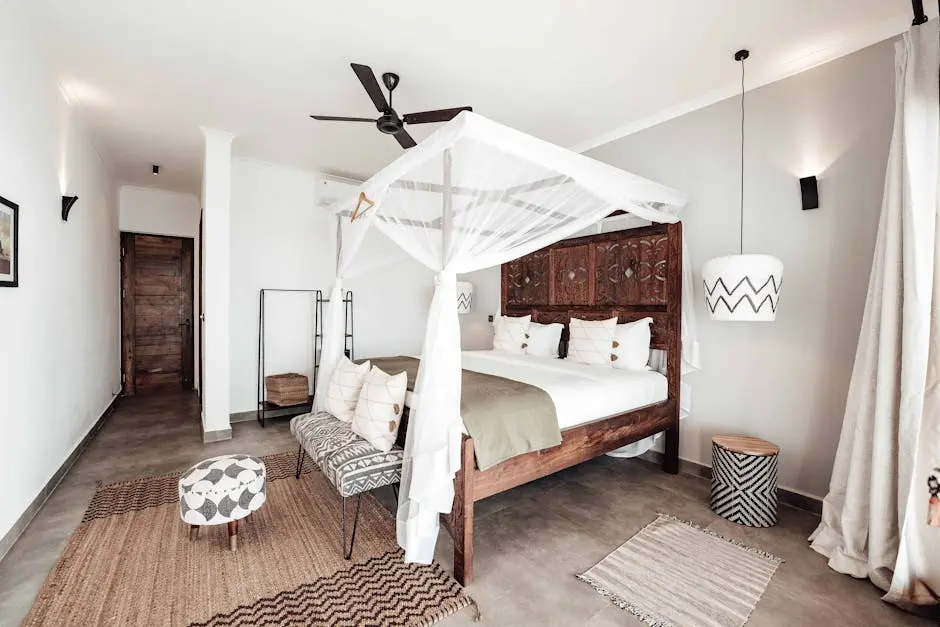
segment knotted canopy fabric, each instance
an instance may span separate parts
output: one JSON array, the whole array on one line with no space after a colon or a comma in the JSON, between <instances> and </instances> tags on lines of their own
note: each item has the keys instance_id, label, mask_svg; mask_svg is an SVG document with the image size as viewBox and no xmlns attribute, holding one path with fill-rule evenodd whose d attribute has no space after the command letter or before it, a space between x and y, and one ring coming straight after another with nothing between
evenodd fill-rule
<instances>
[{"instance_id":1,"label":"knotted canopy fabric","mask_svg":"<svg viewBox=\"0 0 940 627\"><path fill-rule=\"evenodd\" d=\"M339 235L336 284L329 304L316 393L317 407L322 408L331 374L343 353L342 280L379 266L400 260L402 251L439 274L431 304L409 420L398 514L398 537L407 561L429 563L433 557L441 513L450 513L454 496L453 477L460 467L461 417L461 353L456 292L456 275L502 264L574 235L618 209L653 222L675 223L686 200L681 193L465 111L372 177L357 190L357 196L336 206ZM690 355L694 353L694 334L688 338ZM682 300L692 304L691 293Z\"/></svg>"}]
</instances>

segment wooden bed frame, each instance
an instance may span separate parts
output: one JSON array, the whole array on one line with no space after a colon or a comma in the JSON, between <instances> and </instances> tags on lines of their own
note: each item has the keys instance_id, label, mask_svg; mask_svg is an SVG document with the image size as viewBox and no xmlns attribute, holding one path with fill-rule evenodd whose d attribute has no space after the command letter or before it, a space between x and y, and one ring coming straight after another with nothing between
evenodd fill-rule
<instances>
[{"instance_id":1,"label":"wooden bed frame","mask_svg":"<svg viewBox=\"0 0 940 627\"><path fill-rule=\"evenodd\" d=\"M562 352L567 348L568 318L606 319L616 315L621 323L652 316L652 348L666 350L668 391L667 400L622 414L564 429L560 446L517 456L481 472L475 464L473 439L465 435L462 444L462 467L455 478L455 497L452 512L441 517L454 541L454 573L458 583L469 585L473 572L474 502L575 465L660 432L665 432L665 473L678 473L679 423L679 394L681 350L682 223L652 226L562 241L502 266L502 313L511 316L531 315L536 323L563 322Z\"/></svg>"}]
</instances>

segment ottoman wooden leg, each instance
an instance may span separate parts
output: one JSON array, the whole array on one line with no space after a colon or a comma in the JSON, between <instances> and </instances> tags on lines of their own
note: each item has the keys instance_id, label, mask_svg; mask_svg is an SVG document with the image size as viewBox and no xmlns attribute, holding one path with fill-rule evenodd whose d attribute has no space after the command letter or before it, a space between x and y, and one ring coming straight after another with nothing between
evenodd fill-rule
<instances>
[{"instance_id":1,"label":"ottoman wooden leg","mask_svg":"<svg viewBox=\"0 0 940 627\"><path fill-rule=\"evenodd\" d=\"M237 551L237 536L238 520L227 523L230 547L230 551Z\"/></svg>"},{"instance_id":2,"label":"ottoman wooden leg","mask_svg":"<svg viewBox=\"0 0 940 627\"><path fill-rule=\"evenodd\" d=\"M198 537L199 529L199 525L190 525L190 529L189 536L191 541L193 541Z\"/></svg>"}]
</instances>

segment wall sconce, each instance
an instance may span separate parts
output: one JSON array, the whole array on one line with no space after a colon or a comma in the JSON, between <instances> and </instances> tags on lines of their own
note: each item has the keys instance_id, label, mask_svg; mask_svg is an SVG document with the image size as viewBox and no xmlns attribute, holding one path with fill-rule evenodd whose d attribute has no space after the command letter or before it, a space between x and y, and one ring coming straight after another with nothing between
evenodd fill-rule
<instances>
[{"instance_id":1,"label":"wall sconce","mask_svg":"<svg viewBox=\"0 0 940 627\"><path fill-rule=\"evenodd\" d=\"M800 179L800 183L802 200L802 210L808 210L819 208L818 187L817 179L814 175Z\"/></svg>"},{"instance_id":2,"label":"wall sconce","mask_svg":"<svg viewBox=\"0 0 940 627\"><path fill-rule=\"evenodd\" d=\"M78 199L78 196L62 196L62 205L61 216L63 221L67 221L70 212L73 206Z\"/></svg>"}]
</instances>

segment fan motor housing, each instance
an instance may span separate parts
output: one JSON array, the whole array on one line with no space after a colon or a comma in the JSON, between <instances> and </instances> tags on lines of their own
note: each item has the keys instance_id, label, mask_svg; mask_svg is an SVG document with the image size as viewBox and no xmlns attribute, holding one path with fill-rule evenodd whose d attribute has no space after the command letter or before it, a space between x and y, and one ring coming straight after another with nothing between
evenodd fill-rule
<instances>
[{"instance_id":1,"label":"fan motor housing","mask_svg":"<svg viewBox=\"0 0 940 627\"><path fill-rule=\"evenodd\" d=\"M403 127L403 123L394 111L390 111L380 116L376 121L376 125L379 131L386 134L395 134L401 131Z\"/></svg>"}]
</instances>

